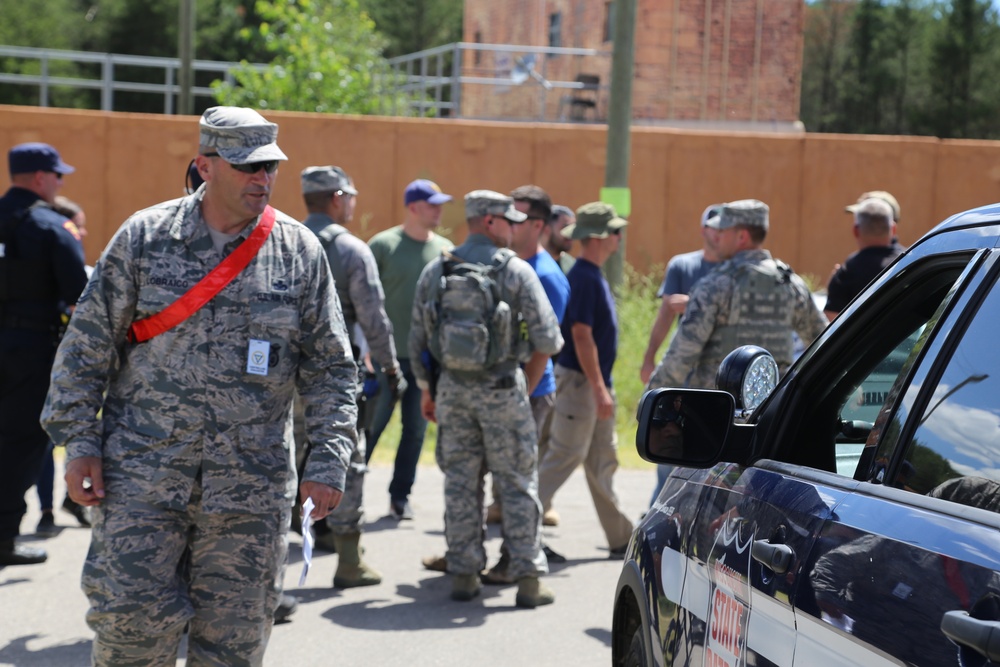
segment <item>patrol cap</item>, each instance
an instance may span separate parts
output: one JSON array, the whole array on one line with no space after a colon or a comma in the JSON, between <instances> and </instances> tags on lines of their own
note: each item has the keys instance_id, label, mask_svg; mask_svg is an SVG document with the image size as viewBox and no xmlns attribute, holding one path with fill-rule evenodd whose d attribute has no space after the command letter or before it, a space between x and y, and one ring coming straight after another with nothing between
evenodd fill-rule
<instances>
[{"instance_id":1,"label":"patrol cap","mask_svg":"<svg viewBox=\"0 0 1000 667\"><path fill-rule=\"evenodd\" d=\"M358 191L351 185L350 178L343 169L337 166L309 166L301 172L301 185L303 194L307 194L319 192L335 192L339 191L351 195L357 195Z\"/></svg>"},{"instance_id":2,"label":"patrol cap","mask_svg":"<svg viewBox=\"0 0 1000 667\"><path fill-rule=\"evenodd\" d=\"M441 188L434 182L426 179L417 179L408 184L404 192L404 205L419 201L426 201L431 204L437 205L446 203L452 201L453 197L442 192Z\"/></svg>"},{"instance_id":3,"label":"patrol cap","mask_svg":"<svg viewBox=\"0 0 1000 667\"><path fill-rule=\"evenodd\" d=\"M885 202L891 207L894 221L898 222L900 218L900 207L896 198L888 192L884 191L870 191L862 194L856 203L845 207L846 212L854 213L859 207L861 203L868 199L879 199Z\"/></svg>"},{"instance_id":4,"label":"patrol cap","mask_svg":"<svg viewBox=\"0 0 1000 667\"><path fill-rule=\"evenodd\" d=\"M565 227L561 232L563 236L573 239L596 238L601 239L606 238L613 232L626 226L628 221L618 216L613 206L603 202L592 202L580 206L576 212L576 222Z\"/></svg>"},{"instance_id":5,"label":"patrol cap","mask_svg":"<svg viewBox=\"0 0 1000 667\"><path fill-rule=\"evenodd\" d=\"M466 218L470 219L490 215L502 216L511 222L520 223L527 219L527 215L517 210L514 206L512 198L495 191L487 190L476 190L468 193L464 196Z\"/></svg>"},{"instance_id":6,"label":"patrol cap","mask_svg":"<svg viewBox=\"0 0 1000 667\"><path fill-rule=\"evenodd\" d=\"M722 204L719 216L715 218L709 218L704 224L709 227L720 230L728 229L736 226L761 228L766 232L769 226L769 208L764 202L754 199L746 199Z\"/></svg>"},{"instance_id":7,"label":"patrol cap","mask_svg":"<svg viewBox=\"0 0 1000 667\"><path fill-rule=\"evenodd\" d=\"M225 106L216 106L206 110L200 120L200 147L213 149L227 162L234 164L245 164L270 160L287 160L287 157L276 144L278 125L268 121L255 111L248 108Z\"/></svg>"},{"instance_id":8,"label":"patrol cap","mask_svg":"<svg viewBox=\"0 0 1000 667\"><path fill-rule=\"evenodd\" d=\"M705 209L701 218L701 227L712 226L709 222L714 223L719 218L723 204L713 204Z\"/></svg>"},{"instance_id":9,"label":"patrol cap","mask_svg":"<svg viewBox=\"0 0 1000 667\"><path fill-rule=\"evenodd\" d=\"M8 156L10 174L34 173L38 171L53 172L60 174L69 174L74 172L75 168L63 162L58 151L49 144L38 142L30 142L17 145L10 149Z\"/></svg>"}]
</instances>

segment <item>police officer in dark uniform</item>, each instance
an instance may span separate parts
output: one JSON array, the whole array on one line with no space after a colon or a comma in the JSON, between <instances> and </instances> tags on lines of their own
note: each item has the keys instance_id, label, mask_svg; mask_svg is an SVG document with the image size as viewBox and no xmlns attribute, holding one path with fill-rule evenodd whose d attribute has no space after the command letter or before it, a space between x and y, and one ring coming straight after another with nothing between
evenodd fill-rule
<instances>
[{"instance_id":1,"label":"police officer in dark uniform","mask_svg":"<svg viewBox=\"0 0 1000 667\"><path fill-rule=\"evenodd\" d=\"M26 507L23 495L35 483L48 448L48 437L38 421L46 396L63 314L78 300L87 280L82 244L71 222L50 208L66 174L75 170L63 162L57 150L45 143L25 143L13 147L8 153L11 187L0 200L0 566L39 563L47 558L45 551L15 543Z\"/></svg>"}]
</instances>

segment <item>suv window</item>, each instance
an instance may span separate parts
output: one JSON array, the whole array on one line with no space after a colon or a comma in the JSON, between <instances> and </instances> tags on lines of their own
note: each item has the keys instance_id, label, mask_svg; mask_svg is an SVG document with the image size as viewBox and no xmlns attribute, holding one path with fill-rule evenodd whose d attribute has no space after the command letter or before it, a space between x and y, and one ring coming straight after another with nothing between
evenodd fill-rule
<instances>
[{"instance_id":1,"label":"suv window","mask_svg":"<svg viewBox=\"0 0 1000 667\"><path fill-rule=\"evenodd\" d=\"M1000 328L1000 290L994 288L985 298L962 336L924 409L905 453L904 463L895 485L918 493L946 497L962 494L961 489L975 488L965 503L996 511L1000 487L995 483L1000 480L1000 356L997 352L997 332ZM944 484L950 480L957 480L952 484Z\"/></svg>"},{"instance_id":2,"label":"suv window","mask_svg":"<svg viewBox=\"0 0 1000 667\"><path fill-rule=\"evenodd\" d=\"M796 396L785 412L785 418L794 417L795 436L784 440L788 450L776 452L778 459L860 479L867 478L877 444L886 430L894 427L889 420L911 370L934 333L937 323L955 294L956 284L968 266L972 254L952 255L944 261L917 262L880 287L820 351L823 358L812 363L808 377L803 376L794 388Z\"/></svg>"}]
</instances>

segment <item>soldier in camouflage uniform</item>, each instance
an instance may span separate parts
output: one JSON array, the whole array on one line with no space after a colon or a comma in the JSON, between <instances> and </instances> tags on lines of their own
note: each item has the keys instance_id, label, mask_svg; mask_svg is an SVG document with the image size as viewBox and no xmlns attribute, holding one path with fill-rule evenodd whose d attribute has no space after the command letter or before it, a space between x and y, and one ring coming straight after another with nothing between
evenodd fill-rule
<instances>
[{"instance_id":1,"label":"soldier in camouflage uniform","mask_svg":"<svg viewBox=\"0 0 1000 667\"><path fill-rule=\"evenodd\" d=\"M95 633L93 660L95 665L174 665L184 628L188 626L188 665L261 665L281 590L291 506L296 494L291 412L293 391L302 396L311 451L298 492L315 503L314 518L321 519L339 502L356 436L356 369L327 261L313 233L279 211L269 236L251 262L216 296L182 322L142 343L129 342L129 325L169 307L243 242L265 215L279 160L287 159L276 144L277 126L250 109L214 106L202 115L197 167L206 183L191 195L138 212L123 224L101 257L60 346L42 421L55 444L67 446L66 484L73 500L95 508L93 534L81 581L90 603L87 621Z\"/></svg>"},{"instance_id":2,"label":"soldier in camouflage uniform","mask_svg":"<svg viewBox=\"0 0 1000 667\"><path fill-rule=\"evenodd\" d=\"M352 219L358 192L349 176L337 166L315 166L306 168L301 174L302 193L309 213L303 224L317 235L327 254L356 361L363 364L358 343L354 338L354 327L358 324L370 349L373 361L379 364L390 382L390 386L397 391L402 380L404 392L405 384L397 360L391 325L384 307L384 295L373 253L366 243L348 232L345 227ZM333 585L340 589L381 583L381 574L362 561L359 545L363 515L362 505L364 475L367 470L365 450L366 446L364 431L359 426L357 446L353 452L348 470L344 495L339 506L327 517L325 526L331 531L338 562ZM304 447L305 443L296 441L297 447Z\"/></svg>"},{"instance_id":3,"label":"soldier in camouflage uniform","mask_svg":"<svg viewBox=\"0 0 1000 667\"><path fill-rule=\"evenodd\" d=\"M757 200L741 200L723 205L720 215L709 220L707 224L716 230L718 254L723 261L714 271L698 281L692 289L684 316L668 349L649 381L648 388L672 386L677 387L715 388L715 378L719 365L728 353L742 345L750 344L762 346L773 355L782 374L791 365L793 348L792 331L796 332L807 345L823 331L827 323L826 318L814 303L806 285L787 265L772 258L769 252L761 247L769 226L767 205Z\"/></svg>"},{"instance_id":4,"label":"soldier in camouflage uniform","mask_svg":"<svg viewBox=\"0 0 1000 667\"><path fill-rule=\"evenodd\" d=\"M536 362L559 351L563 343L557 319L534 269L515 255L497 273L496 282L502 299L523 318L512 334L518 338L511 354L483 372L460 372L443 368L433 397L430 390L431 375L424 365L414 365L414 373L422 393L423 416L439 424L436 459L445 476L445 524L448 571L454 574L452 599L469 600L479 594L479 572L485 567L483 495L480 482L483 466L497 478L503 507L502 528L510 555L509 575L518 581L517 605L530 608L553 602L554 596L537 578L549 568L540 544L541 508L537 494L536 429L520 362ZM512 242L512 225L524 223L526 215L515 209L511 198L486 189L469 192L464 201L470 236L450 254L470 263L489 264ZM410 359L419 359L430 347L434 303L428 300L431 286L441 281L444 268L440 257L425 266L417 285L409 343Z\"/></svg>"}]
</instances>

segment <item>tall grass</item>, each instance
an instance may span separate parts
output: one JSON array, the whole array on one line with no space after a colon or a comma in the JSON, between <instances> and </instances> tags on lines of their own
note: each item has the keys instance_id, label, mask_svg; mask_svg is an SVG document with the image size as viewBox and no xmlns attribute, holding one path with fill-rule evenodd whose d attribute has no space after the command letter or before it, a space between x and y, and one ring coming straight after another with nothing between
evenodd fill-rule
<instances>
[{"instance_id":1,"label":"tall grass","mask_svg":"<svg viewBox=\"0 0 1000 667\"><path fill-rule=\"evenodd\" d=\"M618 355L613 371L613 380L618 403L616 422L619 446L619 457L621 465L628 468L654 468L639 457L635 449L636 409L644 388L638 376L650 331L660 303L655 294L663 275L662 267L654 267L651 273L642 275L626 264L624 284L620 288L616 297L619 329ZM381 438L372 458L373 463L392 463L401 432L398 409L394 414ZM431 423L426 436L420 462L433 465L436 429Z\"/></svg>"}]
</instances>

